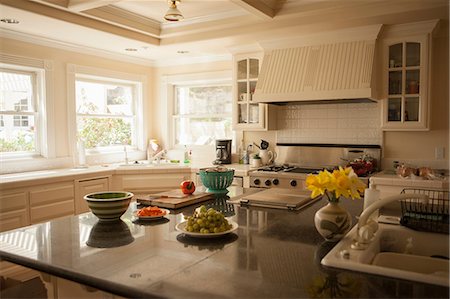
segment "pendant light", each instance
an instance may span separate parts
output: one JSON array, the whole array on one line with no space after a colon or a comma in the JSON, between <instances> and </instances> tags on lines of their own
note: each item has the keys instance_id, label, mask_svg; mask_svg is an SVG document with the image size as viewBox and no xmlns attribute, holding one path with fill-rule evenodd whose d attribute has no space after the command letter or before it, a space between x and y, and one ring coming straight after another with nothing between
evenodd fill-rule
<instances>
[{"instance_id":1,"label":"pendant light","mask_svg":"<svg viewBox=\"0 0 450 299\"><path fill-rule=\"evenodd\" d=\"M179 21L183 19L183 16L177 7L177 2L180 2L180 0L170 0L168 1L169 5L169 8L164 17L165 20L174 22L175 21Z\"/></svg>"}]
</instances>

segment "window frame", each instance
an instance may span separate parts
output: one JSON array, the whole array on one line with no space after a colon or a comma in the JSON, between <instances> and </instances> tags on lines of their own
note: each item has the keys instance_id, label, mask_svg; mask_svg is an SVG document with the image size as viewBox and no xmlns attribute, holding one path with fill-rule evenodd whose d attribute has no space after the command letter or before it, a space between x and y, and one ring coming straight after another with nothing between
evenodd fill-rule
<instances>
[{"instance_id":1,"label":"window frame","mask_svg":"<svg viewBox=\"0 0 450 299\"><path fill-rule=\"evenodd\" d=\"M132 159L143 159L142 155L145 154L145 136L147 136L147 122L144 116L145 107L143 98L147 98L147 77L144 75L138 75L91 67L69 64L67 65L68 103L68 110L69 108L68 119L70 154L74 159L77 154L76 150L78 137L77 124L78 114L76 110L76 80L95 82L105 84L114 84L131 86L133 90L133 105L132 109L134 112L134 133L132 133L132 138L135 145L127 146L127 152L133 155L138 155ZM86 157L88 164L92 164L114 162L118 160L123 160L123 156L124 150L123 146L108 146L106 147L97 147L93 149L86 150ZM101 114L100 116L117 117L113 115ZM93 114L89 114L89 116L98 116ZM116 116L119 118L124 118L124 116Z\"/></svg>"},{"instance_id":2,"label":"window frame","mask_svg":"<svg viewBox=\"0 0 450 299\"><path fill-rule=\"evenodd\" d=\"M232 86L232 74L231 70L226 70L222 71L218 71L189 74L162 76L162 91L161 98L167 99L166 111L167 119L166 127L163 129L170 148L182 150L185 146L180 144L175 144L175 120L174 116L175 112L175 90L176 86L193 86L197 85L199 86L229 84ZM190 150L191 149L206 147L201 145L189 145ZM233 131L232 139L235 140L235 132Z\"/></svg>"},{"instance_id":3,"label":"window frame","mask_svg":"<svg viewBox=\"0 0 450 299\"><path fill-rule=\"evenodd\" d=\"M50 60L45 60L19 56L6 54L1 54L0 59L0 68L17 73L30 74L34 77L32 81L34 91L33 94L32 105L34 105L34 112L27 112L9 111L4 114L11 114L32 115L35 117L34 122L36 127L35 136L35 152L29 152L5 153L0 153L0 157L3 162L4 169L1 173L14 171L15 167L27 170L30 158L37 161L30 167L35 168L41 166L45 167L47 159L56 158L54 122L53 101L53 62ZM20 163L24 160L24 164Z\"/></svg>"},{"instance_id":4,"label":"window frame","mask_svg":"<svg viewBox=\"0 0 450 299\"><path fill-rule=\"evenodd\" d=\"M202 83L196 82L195 84L191 84L185 81L183 84L173 84L173 100L171 120L172 132L171 132L173 140L172 143L175 148L184 148L184 144L176 144L176 127L175 123L177 119L186 118L190 119L201 118L224 118L229 116L226 114L215 114L214 116L207 114L179 114L181 113L176 114L176 104L177 94L176 89L180 87L198 87L221 86L228 86L232 89L232 82L225 81L218 81ZM232 111L230 111L230 126L232 122ZM198 145L189 144L188 147L193 147ZM232 98L230 98L231 104L232 106Z\"/></svg>"}]
</instances>

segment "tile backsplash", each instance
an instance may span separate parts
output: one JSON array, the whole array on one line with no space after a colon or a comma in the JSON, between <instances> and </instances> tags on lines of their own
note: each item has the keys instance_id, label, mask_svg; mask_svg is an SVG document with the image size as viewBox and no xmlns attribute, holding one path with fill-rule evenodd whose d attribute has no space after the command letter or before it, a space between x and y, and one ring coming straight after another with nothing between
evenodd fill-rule
<instances>
[{"instance_id":1,"label":"tile backsplash","mask_svg":"<svg viewBox=\"0 0 450 299\"><path fill-rule=\"evenodd\" d=\"M326 143L349 144L376 144L381 145L382 138L380 108L379 103L350 103L330 104L287 105L279 108L277 117L278 123L277 142L282 143Z\"/></svg>"}]
</instances>

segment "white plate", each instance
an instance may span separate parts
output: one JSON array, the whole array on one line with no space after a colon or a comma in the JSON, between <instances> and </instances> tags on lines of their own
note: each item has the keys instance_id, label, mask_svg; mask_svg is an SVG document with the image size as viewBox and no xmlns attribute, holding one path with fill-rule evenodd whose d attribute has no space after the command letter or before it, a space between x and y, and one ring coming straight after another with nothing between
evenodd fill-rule
<instances>
[{"instance_id":1,"label":"white plate","mask_svg":"<svg viewBox=\"0 0 450 299\"><path fill-rule=\"evenodd\" d=\"M197 232L188 232L185 228L187 224L187 221L182 222L176 225L176 229L181 232L182 232L187 235L193 237L206 238L210 238L217 237L230 233L238 229L238 225L235 221L228 220L228 223L232 225L232 228L223 232L217 233L210 233L206 234Z\"/></svg>"},{"instance_id":2,"label":"white plate","mask_svg":"<svg viewBox=\"0 0 450 299\"><path fill-rule=\"evenodd\" d=\"M141 220L152 220L159 219L170 214L170 212L169 210L160 208L166 214L155 216L139 216L138 213L139 210L137 210L134 212L134 216L135 216Z\"/></svg>"}]
</instances>

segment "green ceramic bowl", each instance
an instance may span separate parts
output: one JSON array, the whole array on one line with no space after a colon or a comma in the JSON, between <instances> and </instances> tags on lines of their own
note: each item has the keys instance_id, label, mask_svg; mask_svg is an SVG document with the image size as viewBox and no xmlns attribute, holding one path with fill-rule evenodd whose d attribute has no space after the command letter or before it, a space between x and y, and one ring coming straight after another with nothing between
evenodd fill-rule
<instances>
[{"instance_id":1,"label":"green ceramic bowl","mask_svg":"<svg viewBox=\"0 0 450 299\"><path fill-rule=\"evenodd\" d=\"M93 214L94 214L102 221L115 221L120 220L120 217L124 214L127 209L134 194L130 192L120 191L104 191L102 192L96 192L85 195L84 198Z\"/></svg>"}]
</instances>

